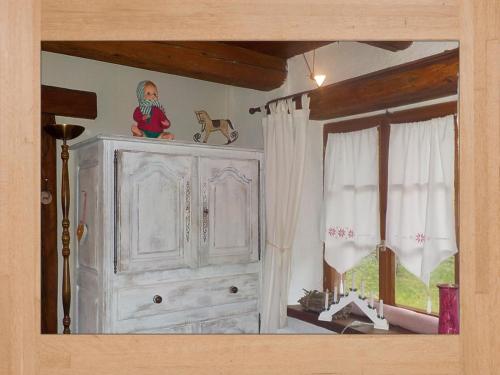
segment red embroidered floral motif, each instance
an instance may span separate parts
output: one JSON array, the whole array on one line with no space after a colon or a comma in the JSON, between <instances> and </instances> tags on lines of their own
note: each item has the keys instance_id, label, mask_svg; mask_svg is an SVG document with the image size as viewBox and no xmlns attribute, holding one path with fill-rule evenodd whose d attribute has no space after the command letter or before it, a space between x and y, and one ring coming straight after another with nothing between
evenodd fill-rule
<instances>
[{"instance_id":1,"label":"red embroidered floral motif","mask_svg":"<svg viewBox=\"0 0 500 375\"><path fill-rule=\"evenodd\" d=\"M336 238L353 238L354 236L354 232L352 228L344 227L346 228L340 227L329 227L328 232L329 236Z\"/></svg>"},{"instance_id":2,"label":"red embroidered floral motif","mask_svg":"<svg viewBox=\"0 0 500 375\"><path fill-rule=\"evenodd\" d=\"M416 237L416 242L419 244L423 244L425 241L425 235L422 233L417 233L415 239Z\"/></svg>"}]
</instances>

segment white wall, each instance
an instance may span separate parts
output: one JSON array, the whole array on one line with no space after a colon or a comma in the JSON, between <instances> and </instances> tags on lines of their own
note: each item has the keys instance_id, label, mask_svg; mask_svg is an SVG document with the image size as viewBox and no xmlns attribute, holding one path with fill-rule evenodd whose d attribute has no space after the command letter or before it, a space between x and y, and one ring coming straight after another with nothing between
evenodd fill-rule
<instances>
[{"instance_id":1,"label":"white wall","mask_svg":"<svg viewBox=\"0 0 500 375\"><path fill-rule=\"evenodd\" d=\"M130 127L133 122L132 113L137 106L136 87L141 80L151 80L157 85L159 92L159 99L165 108L172 125L169 131L173 132L179 140L192 141L193 134L201 130L193 110L205 109L213 119L227 118L230 111L229 105L233 105L239 101L234 99L240 95L250 102L250 98L254 98L256 105L259 101L257 97L266 95L258 91L241 89L233 91L231 86L124 66L51 53L42 52L42 84L95 92L97 96L98 116L96 120L58 118L58 121L73 121L86 127L85 133L80 137L79 141L100 133L130 135ZM234 143L239 147L247 147L258 144L258 137L251 135L249 141L243 136ZM211 137L209 141L213 143L222 143L224 138ZM240 126L237 121L233 121L238 131ZM244 135L249 133L243 129ZM232 100L228 100L230 93ZM251 96L245 92L251 92ZM232 113L236 112L233 108Z\"/></svg>"},{"instance_id":2,"label":"white wall","mask_svg":"<svg viewBox=\"0 0 500 375\"><path fill-rule=\"evenodd\" d=\"M309 151L306 160L306 172L301 203L297 233L294 241L289 296L289 304L297 304L298 299L303 296L302 288L322 290L323 268L323 245L320 239L319 223L322 204L322 192L323 176L322 153L323 145L322 134L323 122L314 122L311 126L308 136ZM326 74L325 85L333 83L438 53L458 47L457 42L414 42L408 49L397 52L391 52L364 44L352 42L341 42L322 47L316 51L316 72ZM288 60L288 76L286 84L275 97L287 95L316 88L314 83L308 78L309 74L303 56L299 55ZM309 63L312 68L312 52L307 55Z\"/></svg>"}]
</instances>

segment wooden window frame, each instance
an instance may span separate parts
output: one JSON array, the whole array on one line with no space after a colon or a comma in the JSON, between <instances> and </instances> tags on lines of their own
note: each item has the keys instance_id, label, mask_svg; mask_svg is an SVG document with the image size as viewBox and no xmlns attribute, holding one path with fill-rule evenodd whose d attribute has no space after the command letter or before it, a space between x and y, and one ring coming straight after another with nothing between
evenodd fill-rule
<instances>
[{"instance_id":1,"label":"wooden window frame","mask_svg":"<svg viewBox=\"0 0 500 375\"><path fill-rule=\"evenodd\" d=\"M380 214L380 231L381 239L385 240L388 174L388 161L390 130L390 124L397 124L430 120L437 117L443 117L449 115L455 116L455 205L455 224L457 247L459 247L459 178L458 149L459 129L456 119L457 109L457 101L448 102L393 112L386 111L384 114L324 124L323 135L324 152L326 148L328 134L351 132L377 127L379 132L379 170ZM389 249L379 252L379 298L384 300L384 303L419 312L424 312L417 308L396 304L396 258L394 252ZM325 289L332 289L337 283L338 273L325 262L323 262L324 276L323 285ZM455 256L455 284L459 282L459 251Z\"/></svg>"}]
</instances>

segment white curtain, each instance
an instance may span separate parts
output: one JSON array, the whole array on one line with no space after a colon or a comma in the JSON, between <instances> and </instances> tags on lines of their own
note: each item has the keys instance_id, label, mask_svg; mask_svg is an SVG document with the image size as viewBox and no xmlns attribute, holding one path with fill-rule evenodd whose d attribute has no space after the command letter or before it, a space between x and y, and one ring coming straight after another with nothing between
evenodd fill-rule
<instances>
[{"instance_id":1,"label":"white curtain","mask_svg":"<svg viewBox=\"0 0 500 375\"><path fill-rule=\"evenodd\" d=\"M380 242L378 140L378 131L375 127L369 129L345 133L335 133L329 134L325 156L324 189L324 203L322 237L325 244L325 261L339 273L343 273L356 266L362 259L373 251Z\"/></svg>"},{"instance_id":2,"label":"white curtain","mask_svg":"<svg viewBox=\"0 0 500 375\"><path fill-rule=\"evenodd\" d=\"M454 116L450 116L422 122L391 125L389 149L388 194L386 237L386 243L397 255L400 262L406 269L419 278L428 286L430 274L442 261L457 252L455 236L454 199Z\"/></svg>"},{"instance_id":3,"label":"white curtain","mask_svg":"<svg viewBox=\"0 0 500 375\"><path fill-rule=\"evenodd\" d=\"M309 99L305 94L302 98L302 110L297 110L292 99L270 104L270 114L262 120L264 137L266 214L266 251L264 261L264 281L262 290L263 299L262 332L272 333L286 325L288 292L290 276L291 258L291 250L296 227L302 185L304 165L306 150L306 131L309 120Z\"/></svg>"}]
</instances>

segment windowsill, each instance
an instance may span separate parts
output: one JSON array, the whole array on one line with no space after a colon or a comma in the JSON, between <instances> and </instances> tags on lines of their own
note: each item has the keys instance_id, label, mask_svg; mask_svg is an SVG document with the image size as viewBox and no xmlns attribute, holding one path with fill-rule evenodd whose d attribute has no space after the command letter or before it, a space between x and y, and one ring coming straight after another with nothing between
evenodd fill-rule
<instances>
[{"instance_id":1,"label":"windowsill","mask_svg":"<svg viewBox=\"0 0 500 375\"><path fill-rule=\"evenodd\" d=\"M346 327L354 321L369 322L369 319L364 316L353 314L351 318L333 320L330 322L317 320L319 313L309 311L305 311L301 305L288 305L287 314L289 316L332 331L340 333L345 329L344 334L380 334L384 335L391 334L415 334L416 332L391 324L388 331L384 330L375 329L371 326L366 325L355 327Z\"/></svg>"}]
</instances>

